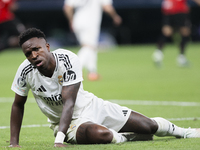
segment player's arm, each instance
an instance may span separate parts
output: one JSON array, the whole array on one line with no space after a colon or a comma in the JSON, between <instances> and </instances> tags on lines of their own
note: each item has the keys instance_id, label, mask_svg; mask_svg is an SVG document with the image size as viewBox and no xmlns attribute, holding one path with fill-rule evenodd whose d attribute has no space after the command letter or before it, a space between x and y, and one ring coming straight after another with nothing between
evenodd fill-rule
<instances>
[{"instance_id":1,"label":"player's arm","mask_svg":"<svg viewBox=\"0 0 200 150\"><path fill-rule=\"evenodd\" d=\"M64 13L67 18L69 22L69 26L71 31L73 31L72 23L73 21L74 8L73 7L66 4L63 6L63 9Z\"/></svg>"},{"instance_id":2,"label":"player's arm","mask_svg":"<svg viewBox=\"0 0 200 150\"><path fill-rule=\"evenodd\" d=\"M27 99L27 97L21 96L17 94L15 94L15 98L13 103L12 106L11 114L10 127L10 147L19 147L19 136L22 122L24 111L24 105Z\"/></svg>"},{"instance_id":3,"label":"player's arm","mask_svg":"<svg viewBox=\"0 0 200 150\"><path fill-rule=\"evenodd\" d=\"M9 1L11 2L7 1L10 3L9 8L9 9L11 12L15 12L19 7L17 2L15 1Z\"/></svg>"},{"instance_id":4,"label":"player's arm","mask_svg":"<svg viewBox=\"0 0 200 150\"><path fill-rule=\"evenodd\" d=\"M67 146L63 144L64 139L68 129L71 122L73 112L76 99L77 95L81 82L75 84L67 86L63 86L62 91L63 108L62 113L60 120L59 128L55 141L55 147L65 147Z\"/></svg>"},{"instance_id":5,"label":"player's arm","mask_svg":"<svg viewBox=\"0 0 200 150\"><path fill-rule=\"evenodd\" d=\"M200 5L200 0L192 0L199 5Z\"/></svg>"},{"instance_id":6,"label":"player's arm","mask_svg":"<svg viewBox=\"0 0 200 150\"><path fill-rule=\"evenodd\" d=\"M119 26L121 24L122 20L121 18L117 13L112 5L104 5L103 8L104 12L105 12L112 18L115 25Z\"/></svg>"}]
</instances>

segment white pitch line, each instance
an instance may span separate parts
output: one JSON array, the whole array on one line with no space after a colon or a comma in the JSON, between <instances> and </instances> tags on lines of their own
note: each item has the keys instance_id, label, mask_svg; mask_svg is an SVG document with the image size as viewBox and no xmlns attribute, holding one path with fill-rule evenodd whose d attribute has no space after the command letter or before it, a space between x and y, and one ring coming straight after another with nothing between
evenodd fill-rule
<instances>
[{"instance_id":1,"label":"white pitch line","mask_svg":"<svg viewBox=\"0 0 200 150\"><path fill-rule=\"evenodd\" d=\"M183 121L196 120L200 120L200 117L191 117L187 118L169 118L166 120L173 121ZM42 127L46 127L51 125L49 124L35 124L31 125L23 125L22 128L27 128ZM10 126L0 126L0 129L6 129L10 128Z\"/></svg>"},{"instance_id":2,"label":"white pitch line","mask_svg":"<svg viewBox=\"0 0 200 150\"><path fill-rule=\"evenodd\" d=\"M200 106L200 102L186 102L170 101L157 101L141 100L116 100L112 99L114 100L108 100L108 101L116 103L122 105L152 105L169 106ZM0 103L10 103L14 101L14 98L10 97L0 97ZM28 98L27 102L31 103L35 103L35 99L33 98Z\"/></svg>"},{"instance_id":3,"label":"white pitch line","mask_svg":"<svg viewBox=\"0 0 200 150\"><path fill-rule=\"evenodd\" d=\"M155 101L139 100L110 100L108 101L112 102L122 105L124 104L129 105L158 105L162 106L160 105L165 106L200 106L200 102L186 102L170 101Z\"/></svg>"},{"instance_id":4,"label":"white pitch line","mask_svg":"<svg viewBox=\"0 0 200 150\"><path fill-rule=\"evenodd\" d=\"M188 118L169 118L166 120L173 121L181 121L194 120L192 121L200 120L200 117L190 117Z\"/></svg>"},{"instance_id":5,"label":"white pitch line","mask_svg":"<svg viewBox=\"0 0 200 150\"><path fill-rule=\"evenodd\" d=\"M34 124L32 125L22 125L22 128L27 128L40 127L46 127L51 125L49 124L41 124L43 125L38 124ZM5 129L10 128L10 126L0 126L0 129Z\"/></svg>"},{"instance_id":6,"label":"white pitch line","mask_svg":"<svg viewBox=\"0 0 200 150\"><path fill-rule=\"evenodd\" d=\"M12 103L14 101L14 97L0 97L0 103ZM35 99L33 98L29 98L28 97L27 102L33 103L36 103Z\"/></svg>"}]
</instances>

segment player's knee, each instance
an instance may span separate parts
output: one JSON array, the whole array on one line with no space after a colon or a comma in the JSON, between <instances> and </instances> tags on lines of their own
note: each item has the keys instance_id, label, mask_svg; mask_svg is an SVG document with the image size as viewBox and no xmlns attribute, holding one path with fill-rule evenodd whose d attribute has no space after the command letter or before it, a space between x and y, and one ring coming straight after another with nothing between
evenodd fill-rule
<instances>
[{"instance_id":1,"label":"player's knee","mask_svg":"<svg viewBox=\"0 0 200 150\"><path fill-rule=\"evenodd\" d=\"M87 128L86 131L86 135L89 142L89 143L94 144L103 144L110 143L112 140L112 136L113 138L112 132L106 128L104 128L97 126L99 127L94 128L90 129L92 128Z\"/></svg>"},{"instance_id":2,"label":"player's knee","mask_svg":"<svg viewBox=\"0 0 200 150\"><path fill-rule=\"evenodd\" d=\"M180 33L181 35L186 37L190 35L191 33L191 31L189 27L183 27L181 28L180 29Z\"/></svg>"},{"instance_id":3,"label":"player's knee","mask_svg":"<svg viewBox=\"0 0 200 150\"><path fill-rule=\"evenodd\" d=\"M171 27L169 26L165 26L162 28L162 32L164 36L169 37L172 35L173 31Z\"/></svg>"},{"instance_id":4,"label":"player's knee","mask_svg":"<svg viewBox=\"0 0 200 150\"><path fill-rule=\"evenodd\" d=\"M158 128L158 125L153 119L150 125L150 134L152 134L156 133L156 132Z\"/></svg>"},{"instance_id":5,"label":"player's knee","mask_svg":"<svg viewBox=\"0 0 200 150\"><path fill-rule=\"evenodd\" d=\"M135 132L138 131L140 131L137 133L148 134L153 134L157 131L158 125L157 124L153 119L144 117L139 120L140 122L138 125L138 130L137 128Z\"/></svg>"},{"instance_id":6,"label":"player's knee","mask_svg":"<svg viewBox=\"0 0 200 150\"><path fill-rule=\"evenodd\" d=\"M141 131L141 133L146 134L154 134L157 130L158 127L156 122L152 121L148 121L150 122L146 122L145 124L142 124L143 128Z\"/></svg>"}]
</instances>

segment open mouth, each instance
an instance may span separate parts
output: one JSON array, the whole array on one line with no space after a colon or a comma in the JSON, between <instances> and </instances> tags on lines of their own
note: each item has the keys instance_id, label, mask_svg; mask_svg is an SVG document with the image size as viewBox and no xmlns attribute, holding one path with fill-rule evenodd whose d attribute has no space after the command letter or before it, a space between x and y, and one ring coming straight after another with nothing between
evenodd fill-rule
<instances>
[{"instance_id":1,"label":"open mouth","mask_svg":"<svg viewBox=\"0 0 200 150\"><path fill-rule=\"evenodd\" d=\"M42 61L37 61L36 63L35 61L35 66L40 67L42 65Z\"/></svg>"}]
</instances>

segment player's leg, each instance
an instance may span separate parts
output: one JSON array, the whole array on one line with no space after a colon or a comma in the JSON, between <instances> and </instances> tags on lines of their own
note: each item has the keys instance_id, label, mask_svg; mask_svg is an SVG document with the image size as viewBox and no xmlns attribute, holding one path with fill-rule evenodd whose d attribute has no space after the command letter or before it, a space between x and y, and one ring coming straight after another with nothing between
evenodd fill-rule
<instances>
[{"instance_id":1,"label":"player's leg","mask_svg":"<svg viewBox=\"0 0 200 150\"><path fill-rule=\"evenodd\" d=\"M154 134L157 136L167 136L184 137L188 129L181 128L177 126L165 119L161 118L153 118L151 119L143 115L136 112L131 112L131 114L127 122L126 123L119 132L128 132L137 133L141 138L140 140L145 138L146 136L146 140L151 140L151 136L150 135ZM80 125L76 133L76 137L77 143L82 144L95 144L116 143L125 142L129 140L122 134L118 133L115 131L111 129L106 128L106 127L89 122L87 122ZM134 133L132 135L135 137ZM145 136L140 136L143 135Z\"/></svg>"},{"instance_id":2,"label":"player's leg","mask_svg":"<svg viewBox=\"0 0 200 150\"><path fill-rule=\"evenodd\" d=\"M189 27L187 26L183 26L185 27L180 27L180 32L182 40L181 39L180 48L180 54L185 54L185 49L186 45L190 38L190 35L191 31Z\"/></svg>"},{"instance_id":3,"label":"player's leg","mask_svg":"<svg viewBox=\"0 0 200 150\"><path fill-rule=\"evenodd\" d=\"M178 138L200 138L200 129L198 128L182 128L177 126L169 121L165 119L160 117L155 117L157 118L150 118L155 121L158 125L158 129L155 134L155 135L163 137L161 136L174 136Z\"/></svg>"},{"instance_id":4,"label":"player's leg","mask_svg":"<svg viewBox=\"0 0 200 150\"><path fill-rule=\"evenodd\" d=\"M119 132L132 132L142 134L152 134L156 133L156 132L158 128L158 124L156 122L149 118L137 112L132 111L126 123L121 129Z\"/></svg>"},{"instance_id":5,"label":"player's leg","mask_svg":"<svg viewBox=\"0 0 200 150\"><path fill-rule=\"evenodd\" d=\"M77 54L81 63L82 67L82 68L86 68L88 71L88 64L89 60L95 56L96 58L96 56L95 52L91 46L89 46L83 45L80 50L79 50Z\"/></svg>"},{"instance_id":6,"label":"player's leg","mask_svg":"<svg viewBox=\"0 0 200 150\"><path fill-rule=\"evenodd\" d=\"M98 30L92 29L85 29L79 33L77 33L78 38L81 45L82 46L77 55L78 55L79 58L81 62L83 68L85 68L88 72L88 79L93 81L94 80L98 80L99 78L99 76L97 72L97 65L98 53L97 49L98 39Z\"/></svg>"},{"instance_id":7,"label":"player's leg","mask_svg":"<svg viewBox=\"0 0 200 150\"><path fill-rule=\"evenodd\" d=\"M177 62L180 67L184 67L189 66L189 62L186 57L185 55L186 47L187 44L190 39L190 28L188 27L181 27L180 30L181 36L180 49L180 53L178 57L177 58Z\"/></svg>"},{"instance_id":8,"label":"player's leg","mask_svg":"<svg viewBox=\"0 0 200 150\"><path fill-rule=\"evenodd\" d=\"M160 39L159 37L157 48L162 51L163 48L165 43L166 43L167 39L171 37L173 33L174 21L174 15L163 15L162 26L161 31L162 33Z\"/></svg>"},{"instance_id":9,"label":"player's leg","mask_svg":"<svg viewBox=\"0 0 200 150\"><path fill-rule=\"evenodd\" d=\"M137 134L132 132L126 133L119 133L112 129L109 129L104 126L100 125L91 122L87 122L80 125L76 133L76 139L78 144L97 144L116 143L121 143L129 141L142 141L153 140L153 136L150 134Z\"/></svg>"},{"instance_id":10,"label":"player's leg","mask_svg":"<svg viewBox=\"0 0 200 150\"><path fill-rule=\"evenodd\" d=\"M186 46L189 40L190 40L191 28L190 30L191 25L188 15L189 14L178 14L178 16L176 16L180 19L178 19L177 23L176 23L179 28L179 31L181 36L180 49L179 56L177 58L177 62L180 67L184 67L189 65L189 63L186 57L185 56Z\"/></svg>"},{"instance_id":11,"label":"player's leg","mask_svg":"<svg viewBox=\"0 0 200 150\"><path fill-rule=\"evenodd\" d=\"M66 137L64 141L67 143L76 144L98 144L115 143L119 143L128 141L126 137L122 134L118 133L114 130L113 129L109 129L104 126L87 121L86 122L81 120L82 119L76 119L78 120L73 120L66 134ZM50 128L54 131L54 136L56 137L58 131L59 125L57 124L58 125L51 124ZM141 138L140 136L136 135L137 138L135 138L137 141L142 139L143 141L143 137Z\"/></svg>"},{"instance_id":12,"label":"player's leg","mask_svg":"<svg viewBox=\"0 0 200 150\"><path fill-rule=\"evenodd\" d=\"M157 67L163 66L162 65L163 58L164 56L162 50L163 52L163 48L168 38L171 37L172 33L173 35L172 21L173 17L172 19L173 16L171 16L163 15L162 26L161 32L162 32L160 37L159 38L157 42L157 48L154 52L152 56L154 62Z\"/></svg>"},{"instance_id":13,"label":"player's leg","mask_svg":"<svg viewBox=\"0 0 200 150\"><path fill-rule=\"evenodd\" d=\"M162 65L163 57L164 57L163 52L163 48L168 38L171 37L172 33L173 33L173 29L172 27L168 25L164 25L162 28L162 33L159 39L157 44L157 48L154 52L152 58L153 56L153 60L154 62L158 67Z\"/></svg>"},{"instance_id":14,"label":"player's leg","mask_svg":"<svg viewBox=\"0 0 200 150\"><path fill-rule=\"evenodd\" d=\"M128 118L131 111L131 110L125 107L122 107L118 105L101 99L96 97L94 97L94 98L91 103L90 103L82 114L82 118L85 118L84 121L79 122L80 119L77 119L76 127L77 129L75 136L76 134L76 139L77 143L82 144L96 143L100 144L107 143L118 143L125 142L128 140L122 134L118 133L119 129L125 124Z\"/></svg>"},{"instance_id":15,"label":"player's leg","mask_svg":"<svg viewBox=\"0 0 200 150\"><path fill-rule=\"evenodd\" d=\"M82 67L83 68L85 68L88 72L88 79L92 81L100 79L99 78L99 76L97 72L97 57L98 53L96 49L91 47L92 46L81 46L83 47L79 50L78 54L77 54L80 60Z\"/></svg>"},{"instance_id":16,"label":"player's leg","mask_svg":"<svg viewBox=\"0 0 200 150\"><path fill-rule=\"evenodd\" d=\"M76 124L76 128L77 130L76 135L76 139L78 143L119 143L123 142L130 141L152 140L152 136L148 135L144 137L129 131L129 133L125 133L123 132L119 133L119 131L126 123L130 115L132 110L126 107L121 106L117 104L102 100L102 99L95 97L94 98L81 115L81 116L83 116L79 119L73 121L75 122L71 124ZM81 118L85 118L84 121L78 122Z\"/></svg>"},{"instance_id":17,"label":"player's leg","mask_svg":"<svg viewBox=\"0 0 200 150\"><path fill-rule=\"evenodd\" d=\"M122 132L126 132L131 131L136 133L145 134L154 134L158 136L170 136L183 137L185 132L185 129L178 127L165 119L157 117L158 118L149 118L140 114L136 112L132 112L127 122L124 126L120 131Z\"/></svg>"},{"instance_id":18,"label":"player's leg","mask_svg":"<svg viewBox=\"0 0 200 150\"><path fill-rule=\"evenodd\" d=\"M113 140L113 132L107 128L103 126L90 122L86 122L86 123L81 124L78 129L76 133L76 139L78 144L102 144L111 143ZM121 136L121 138L125 138L123 137ZM122 140L123 142L123 139Z\"/></svg>"},{"instance_id":19,"label":"player's leg","mask_svg":"<svg viewBox=\"0 0 200 150\"><path fill-rule=\"evenodd\" d=\"M162 28L162 34L159 41L158 42L158 49L161 50L162 50L164 45L168 38L172 36L173 32L173 29L171 25L164 25Z\"/></svg>"},{"instance_id":20,"label":"player's leg","mask_svg":"<svg viewBox=\"0 0 200 150\"><path fill-rule=\"evenodd\" d=\"M132 112L127 122L122 128L120 131L121 132L132 132L142 134L153 134L157 136L163 137L164 136L174 136L180 138L196 138L196 137L200 138L200 130L198 129L187 129L179 127L167 120L163 118L159 117L153 118L149 118L142 115L136 112Z\"/></svg>"}]
</instances>

